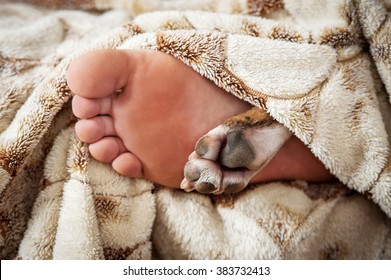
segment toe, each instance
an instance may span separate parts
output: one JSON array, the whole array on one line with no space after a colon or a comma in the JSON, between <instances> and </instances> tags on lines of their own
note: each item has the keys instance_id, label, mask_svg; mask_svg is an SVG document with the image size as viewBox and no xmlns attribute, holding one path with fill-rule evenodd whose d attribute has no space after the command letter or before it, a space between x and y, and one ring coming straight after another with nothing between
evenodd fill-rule
<instances>
[{"instance_id":1,"label":"toe","mask_svg":"<svg viewBox=\"0 0 391 280\"><path fill-rule=\"evenodd\" d=\"M238 192L242 190L246 187L246 184L243 182L239 183L235 183L227 185L224 190L225 193L234 193Z\"/></svg>"},{"instance_id":2,"label":"toe","mask_svg":"<svg viewBox=\"0 0 391 280\"><path fill-rule=\"evenodd\" d=\"M104 98L94 99L86 98L75 95L72 100L72 110L75 116L82 119L86 119L94 117L98 115L111 114L111 110L112 98L108 97Z\"/></svg>"},{"instance_id":3,"label":"toe","mask_svg":"<svg viewBox=\"0 0 391 280\"><path fill-rule=\"evenodd\" d=\"M110 163L114 161L119 155L127 151L122 141L117 137L105 137L100 140L96 142L89 145L89 150L92 156L97 160L104 163Z\"/></svg>"},{"instance_id":4,"label":"toe","mask_svg":"<svg viewBox=\"0 0 391 280\"><path fill-rule=\"evenodd\" d=\"M189 162L185 165L184 170L184 175L187 180L191 182L193 181L197 181L200 177L201 176L201 172L199 168L195 165L190 162Z\"/></svg>"},{"instance_id":5,"label":"toe","mask_svg":"<svg viewBox=\"0 0 391 280\"><path fill-rule=\"evenodd\" d=\"M204 136L198 140L196 144L195 151L198 155L206 159L214 161L218 158L222 146L225 141L226 135L229 131L229 127L225 125L220 125L210 131Z\"/></svg>"},{"instance_id":6,"label":"toe","mask_svg":"<svg viewBox=\"0 0 391 280\"><path fill-rule=\"evenodd\" d=\"M90 119L81 120L76 123L75 128L76 134L80 140L86 143L93 143L107 136L116 136L113 120L110 116L98 116Z\"/></svg>"},{"instance_id":7,"label":"toe","mask_svg":"<svg viewBox=\"0 0 391 280\"><path fill-rule=\"evenodd\" d=\"M68 85L72 92L86 98L100 98L108 96L114 92L125 87L130 76L132 60L127 52L119 50L97 50L84 54L73 61L68 68L66 76Z\"/></svg>"},{"instance_id":8,"label":"toe","mask_svg":"<svg viewBox=\"0 0 391 280\"><path fill-rule=\"evenodd\" d=\"M213 193L219 190L221 186L222 176L222 172L219 167L215 162L203 159L197 155L192 154L189 161L186 164L184 170L185 181L183 183L181 187L186 188L191 185L191 190L195 188L198 192L203 193ZM186 180L190 184L188 185L186 184Z\"/></svg>"},{"instance_id":9,"label":"toe","mask_svg":"<svg viewBox=\"0 0 391 280\"><path fill-rule=\"evenodd\" d=\"M200 183L195 185L195 189L200 193L206 194L210 194L216 191L217 189L215 185L211 183L207 182L202 182Z\"/></svg>"},{"instance_id":10,"label":"toe","mask_svg":"<svg viewBox=\"0 0 391 280\"><path fill-rule=\"evenodd\" d=\"M133 154L129 152L125 152L116 157L112 163L112 167L120 174L124 176L135 178L139 178L143 177L142 164L139 158L137 157Z\"/></svg>"}]
</instances>

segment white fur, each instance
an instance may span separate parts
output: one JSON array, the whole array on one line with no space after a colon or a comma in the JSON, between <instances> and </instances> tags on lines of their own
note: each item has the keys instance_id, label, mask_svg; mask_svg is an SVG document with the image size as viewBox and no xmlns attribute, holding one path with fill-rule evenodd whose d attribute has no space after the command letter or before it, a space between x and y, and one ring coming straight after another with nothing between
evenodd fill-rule
<instances>
[{"instance_id":1,"label":"white fur","mask_svg":"<svg viewBox=\"0 0 391 280\"><path fill-rule=\"evenodd\" d=\"M255 170L259 171L260 168L265 166L278 151L285 142L289 139L292 134L287 128L281 125L276 124L268 127L258 128L252 128L244 131L245 138L251 145L254 149L255 158L253 164Z\"/></svg>"}]
</instances>

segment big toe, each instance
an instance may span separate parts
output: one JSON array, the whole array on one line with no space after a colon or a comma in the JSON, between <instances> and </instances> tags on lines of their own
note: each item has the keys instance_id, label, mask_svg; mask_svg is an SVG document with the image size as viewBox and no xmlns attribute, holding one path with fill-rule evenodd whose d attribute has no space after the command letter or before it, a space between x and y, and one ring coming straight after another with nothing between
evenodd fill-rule
<instances>
[{"instance_id":1,"label":"big toe","mask_svg":"<svg viewBox=\"0 0 391 280\"><path fill-rule=\"evenodd\" d=\"M74 94L87 98L102 98L108 96L114 92L125 87L130 76L131 66L133 60L129 58L129 53L121 50L100 50L89 52L77 58L70 64L66 75L68 86Z\"/></svg>"}]
</instances>

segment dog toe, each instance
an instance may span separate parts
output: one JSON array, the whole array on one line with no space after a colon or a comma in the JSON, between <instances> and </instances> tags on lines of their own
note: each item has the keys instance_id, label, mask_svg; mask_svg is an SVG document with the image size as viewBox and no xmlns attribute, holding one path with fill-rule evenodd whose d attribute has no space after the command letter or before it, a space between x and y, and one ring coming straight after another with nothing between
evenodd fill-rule
<instances>
[{"instance_id":1,"label":"dog toe","mask_svg":"<svg viewBox=\"0 0 391 280\"><path fill-rule=\"evenodd\" d=\"M208 136L204 136L198 141L195 148L195 152L200 156L204 156L209 151L209 147L212 140L212 138Z\"/></svg>"},{"instance_id":2,"label":"dog toe","mask_svg":"<svg viewBox=\"0 0 391 280\"><path fill-rule=\"evenodd\" d=\"M239 182L241 183L236 183L227 185L224 191L226 193L235 193L240 191L243 190L246 186L245 182Z\"/></svg>"},{"instance_id":3,"label":"dog toe","mask_svg":"<svg viewBox=\"0 0 391 280\"><path fill-rule=\"evenodd\" d=\"M197 181L200 178L201 174L201 170L196 166L198 165L194 165L192 161L189 161L185 166L184 170L184 174L186 179L191 182L193 181Z\"/></svg>"},{"instance_id":4,"label":"dog toe","mask_svg":"<svg viewBox=\"0 0 391 280\"><path fill-rule=\"evenodd\" d=\"M201 182L196 184L195 185L195 189L199 192L205 194L209 194L214 192L219 189L215 187L215 185L209 182Z\"/></svg>"}]
</instances>

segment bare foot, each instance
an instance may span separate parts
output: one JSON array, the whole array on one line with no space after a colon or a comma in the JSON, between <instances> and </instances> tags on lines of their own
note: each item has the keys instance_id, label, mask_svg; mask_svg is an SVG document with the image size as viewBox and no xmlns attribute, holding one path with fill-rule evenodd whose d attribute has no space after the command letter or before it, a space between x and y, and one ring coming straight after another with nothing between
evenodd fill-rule
<instances>
[{"instance_id":1,"label":"bare foot","mask_svg":"<svg viewBox=\"0 0 391 280\"><path fill-rule=\"evenodd\" d=\"M89 143L89 149L92 156L99 161L112 164L113 168L120 174L131 177L142 177L159 184L178 188L183 177L183 168L198 139L228 118L249 109L250 105L227 93L172 56L157 51L141 50L137 51L115 50L101 50L88 53L75 60L68 69L67 78L69 87L75 94L73 101L73 112L80 119L75 126L77 136L84 142ZM259 182L267 180L300 179L315 181L329 180L333 178L325 168L297 138L292 137L281 149L267 166L253 178L252 182Z\"/></svg>"}]
</instances>

